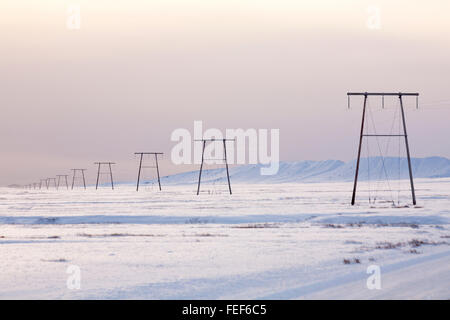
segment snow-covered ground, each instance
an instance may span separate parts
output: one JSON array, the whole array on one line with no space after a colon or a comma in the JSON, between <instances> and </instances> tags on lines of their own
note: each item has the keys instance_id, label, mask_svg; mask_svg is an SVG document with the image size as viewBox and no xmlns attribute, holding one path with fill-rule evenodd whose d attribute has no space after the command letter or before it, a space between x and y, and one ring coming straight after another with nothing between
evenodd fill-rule
<instances>
[{"instance_id":1,"label":"snow-covered ground","mask_svg":"<svg viewBox=\"0 0 450 320\"><path fill-rule=\"evenodd\" d=\"M327 298L340 299L393 298L450 299L450 179L416 179L418 207L403 207L409 200L408 181L401 181L402 193L381 192L378 198L400 200L401 207L393 207L391 203L379 201L370 205L367 200L369 184L361 181L358 206L349 206L352 182L271 184L233 184L233 195L226 194L226 186L204 185L200 196L195 195L196 185L164 186L162 193L149 185L136 192L133 185L121 184L113 191L106 188L71 191L0 189L0 298L149 299L280 299ZM82 273L80 290L67 288L67 267L77 265ZM369 265L379 266L381 271L381 289L368 289L366 282L370 275L366 272Z\"/></svg>"}]
</instances>

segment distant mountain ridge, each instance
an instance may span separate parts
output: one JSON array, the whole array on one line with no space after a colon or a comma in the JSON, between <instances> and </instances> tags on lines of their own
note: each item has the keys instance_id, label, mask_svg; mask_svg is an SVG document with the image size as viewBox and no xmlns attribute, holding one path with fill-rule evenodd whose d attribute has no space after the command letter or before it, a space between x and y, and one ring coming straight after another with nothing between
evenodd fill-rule
<instances>
[{"instance_id":1,"label":"distant mountain ridge","mask_svg":"<svg viewBox=\"0 0 450 320\"><path fill-rule=\"evenodd\" d=\"M350 181L354 179L356 164L356 160L345 162L338 160L326 160L324 161L312 161L280 162L278 174L270 176L264 176L260 174L260 167L268 167L265 165L243 165L230 168L230 176L232 183L284 183L307 182L327 182ZM361 181L368 180L385 179L386 175L392 180L399 179L409 179L407 158L384 157L361 158L359 177ZM442 157L429 157L425 158L411 158L413 174L414 178L441 178L450 177L450 159ZM185 184L195 184L198 180L198 170L161 177L162 184L170 185ZM202 179L202 183L224 182L226 178L226 174L224 169L207 169L207 165L203 170ZM145 183L152 183L155 181L148 181Z\"/></svg>"}]
</instances>

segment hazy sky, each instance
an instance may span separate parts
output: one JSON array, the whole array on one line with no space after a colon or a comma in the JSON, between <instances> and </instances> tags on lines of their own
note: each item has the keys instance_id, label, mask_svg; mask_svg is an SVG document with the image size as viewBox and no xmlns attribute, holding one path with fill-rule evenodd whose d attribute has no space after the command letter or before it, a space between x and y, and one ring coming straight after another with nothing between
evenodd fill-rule
<instances>
[{"instance_id":1,"label":"hazy sky","mask_svg":"<svg viewBox=\"0 0 450 320\"><path fill-rule=\"evenodd\" d=\"M414 100L408 104L408 126L413 156L450 155L450 58L450 4L449 0L411 1L317 0L313 1L261 0L102 0L71 1L53 0L1 0L0 6L0 185L31 182L68 171L72 167L89 168L89 182L93 181L94 161L117 161L116 172L120 179L133 180L138 162L133 156L134 151L164 151L167 155L162 166L163 173L186 170L170 164L171 132L178 127L192 129L194 120L203 120L205 128L280 128L280 160L354 159L356 154L361 112L360 101L355 100L352 110L347 110L346 91L417 91L421 93L422 110L414 110ZM68 8L71 4L80 5L80 29L67 29ZM380 28L371 28L377 8L380 13Z\"/></svg>"}]
</instances>

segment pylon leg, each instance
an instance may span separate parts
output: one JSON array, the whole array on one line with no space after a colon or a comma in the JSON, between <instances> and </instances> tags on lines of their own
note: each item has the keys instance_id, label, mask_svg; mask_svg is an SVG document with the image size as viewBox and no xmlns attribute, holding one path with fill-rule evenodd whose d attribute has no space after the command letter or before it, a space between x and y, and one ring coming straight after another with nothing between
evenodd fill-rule
<instances>
[{"instance_id":1,"label":"pylon leg","mask_svg":"<svg viewBox=\"0 0 450 320\"><path fill-rule=\"evenodd\" d=\"M114 189L113 175L112 172L111 163L109 163L109 167L110 173L111 185L113 191Z\"/></svg>"},{"instance_id":2,"label":"pylon leg","mask_svg":"<svg viewBox=\"0 0 450 320\"><path fill-rule=\"evenodd\" d=\"M365 115L366 111L367 95L365 95L364 98L364 102L362 120L361 127L359 144L357 160L355 175L354 182L353 192L352 196L351 205L355 205L356 195L357 183L359 171L360 160L362 145L364 129Z\"/></svg>"},{"instance_id":3,"label":"pylon leg","mask_svg":"<svg viewBox=\"0 0 450 320\"><path fill-rule=\"evenodd\" d=\"M156 152L155 155L156 167L157 173L159 188L160 192L161 190L160 174L159 171L158 158Z\"/></svg>"},{"instance_id":4,"label":"pylon leg","mask_svg":"<svg viewBox=\"0 0 450 320\"><path fill-rule=\"evenodd\" d=\"M416 201L415 190L414 186L412 170L410 154L409 145L406 127L406 123L403 105L402 97L400 94L399 98L402 117L404 135L406 148L408 164L409 173L411 190L412 196L413 205L416 205Z\"/></svg>"},{"instance_id":5,"label":"pylon leg","mask_svg":"<svg viewBox=\"0 0 450 320\"><path fill-rule=\"evenodd\" d=\"M232 193L230 181L229 171L227 159L226 145L226 141L224 138L223 142L224 152L224 156L226 168L228 183L229 191L231 196Z\"/></svg>"},{"instance_id":6,"label":"pylon leg","mask_svg":"<svg viewBox=\"0 0 450 320\"><path fill-rule=\"evenodd\" d=\"M140 190L139 189L139 187L141 172L142 162L143 158L143 154L140 154L140 160L138 173L137 182L136 191Z\"/></svg>"},{"instance_id":7,"label":"pylon leg","mask_svg":"<svg viewBox=\"0 0 450 320\"><path fill-rule=\"evenodd\" d=\"M96 184L96 191L98 188L99 179L100 173L100 162L98 165L98 170Z\"/></svg>"}]
</instances>

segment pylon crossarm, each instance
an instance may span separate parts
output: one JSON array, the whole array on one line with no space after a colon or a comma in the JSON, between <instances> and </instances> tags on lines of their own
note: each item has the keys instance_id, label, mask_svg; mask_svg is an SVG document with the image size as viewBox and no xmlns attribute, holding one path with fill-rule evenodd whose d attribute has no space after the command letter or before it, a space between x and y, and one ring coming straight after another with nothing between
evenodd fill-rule
<instances>
[{"instance_id":1,"label":"pylon crossarm","mask_svg":"<svg viewBox=\"0 0 450 320\"><path fill-rule=\"evenodd\" d=\"M227 139L211 138L209 139L195 139L194 141L198 142L202 142L204 141L208 142L217 141L234 141L237 139Z\"/></svg>"},{"instance_id":2,"label":"pylon crossarm","mask_svg":"<svg viewBox=\"0 0 450 320\"><path fill-rule=\"evenodd\" d=\"M419 96L419 93L415 93L405 92L407 93L401 92L396 93L392 92L348 92L347 95L350 96Z\"/></svg>"},{"instance_id":3,"label":"pylon crossarm","mask_svg":"<svg viewBox=\"0 0 450 320\"><path fill-rule=\"evenodd\" d=\"M400 134L396 135L390 134L363 134L363 137L403 137L406 135L404 134Z\"/></svg>"}]
</instances>

